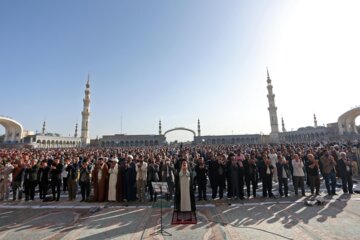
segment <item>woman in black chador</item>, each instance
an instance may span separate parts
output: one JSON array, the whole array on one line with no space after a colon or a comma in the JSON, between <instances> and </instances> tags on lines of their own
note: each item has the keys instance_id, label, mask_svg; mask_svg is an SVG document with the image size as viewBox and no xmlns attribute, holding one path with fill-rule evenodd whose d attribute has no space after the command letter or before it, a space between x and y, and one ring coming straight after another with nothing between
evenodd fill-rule
<instances>
[{"instance_id":1,"label":"woman in black chador","mask_svg":"<svg viewBox=\"0 0 360 240\"><path fill-rule=\"evenodd\" d=\"M193 184L193 177L192 173L188 168L188 166L187 161L183 160L181 164L181 166L180 170L176 172L175 177L175 211L178 212L195 212L196 208L195 204L195 200Z\"/></svg>"}]
</instances>

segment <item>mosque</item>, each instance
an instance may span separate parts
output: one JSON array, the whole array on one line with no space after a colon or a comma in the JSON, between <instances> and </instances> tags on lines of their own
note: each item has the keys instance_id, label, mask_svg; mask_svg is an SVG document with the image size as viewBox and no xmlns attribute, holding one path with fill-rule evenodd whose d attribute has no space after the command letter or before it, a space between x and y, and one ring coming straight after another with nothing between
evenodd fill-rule
<instances>
[{"instance_id":1,"label":"mosque","mask_svg":"<svg viewBox=\"0 0 360 240\"><path fill-rule=\"evenodd\" d=\"M318 126L316 116L314 113L314 126L302 127L295 131L286 131L284 119L281 119L282 130L280 133L277 112L277 108L275 102L275 95L273 91L272 81L267 69L268 110L269 112L271 131L269 135L256 134L240 135L215 135L201 136L200 118L197 122L197 132L191 129L180 127L167 130L163 134L161 121L159 121L159 129L158 134L129 135L123 134L105 135L100 138L90 140L89 134L90 106L90 78L88 77L85 90L85 96L83 100L83 105L81 129L81 135L78 137L78 125L75 126L75 132L73 137L63 137L57 134L51 134L46 132L46 124L44 121L41 133L35 133L31 131L24 130L23 126L17 121L8 117L0 116L0 123L5 129L5 135L0 136L0 145L11 146L26 146L34 148L60 148L83 147L93 146L94 147L123 147L158 146L167 144L166 140L166 136L169 132L178 131L187 131L192 133L194 137L193 144L204 144L208 145L223 144L257 144L280 143L304 143L324 141L337 141L352 140L360 138L360 128L355 124L355 120L360 114L360 107L354 108L340 116L337 122L327 124L327 126Z\"/></svg>"}]
</instances>

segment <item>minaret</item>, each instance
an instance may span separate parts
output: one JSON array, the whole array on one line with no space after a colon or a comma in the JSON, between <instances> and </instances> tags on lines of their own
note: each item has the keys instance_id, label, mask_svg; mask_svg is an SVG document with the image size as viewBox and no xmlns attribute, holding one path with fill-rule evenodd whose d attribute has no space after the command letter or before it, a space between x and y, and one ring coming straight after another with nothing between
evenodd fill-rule
<instances>
[{"instance_id":1,"label":"minaret","mask_svg":"<svg viewBox=\"0 0 360 240\"><path fill-rule=\"evenodd\" d=\"M314 119L314 127L317 128L318 127L316 115L315 114L313 115Z\"/></svg>"},{"instance_id":2,"label":"minaret","mask_svg":"<svg viewBox=\"0 0 360 240\"><path fill-rule=\"evenodd\" d=\"M46 121L44 121L43 124L42 131L42 135L45 135L46 125Z\"/></svg>"},{"instance_id":3,"label":"minaret","mask_svg":"<svg viewBox=\"0 0 360 240\"><path fill-rule=\"evenodd\" d=\"M161 120L159 120L159 135L162 135L162 131Z\"/></svg>"},{"instance_id":4,"label":"minaret","mask_svg":"<svg viewBox=\"0 0 360 240\"><path fill-rule=\"evenodd\" d=\"M282 132L286 132L284 121L283 117L282 120Z\"/></svg>"},{"instance_id":5,"label":"minaret","mask_svg":"<svg viewBox=\"0 0 360 240\"><path fill-rule=\"evenodd\" d=\"M268 68L267 71L267 82L268 96L267 94L269 104L268 111L269 111L271 127L271 132L272 134L276 134L279 133L278 123L277 112L277 108L275 104L275 95L273 92L273 87L271 83L271 79L270 78Z\"/></svg>"},{"instance_id":6,"label":"minaret","mask_svg":"<svg viewBox=\"0 0 360 240\"><path fill-rule=\"evenodd\" d=\"M199 118L198 121L198 136L201 136L200 121Z\"/></svg>"},{"instance_id":7,"label":"minaret","mask_svg":"<svg viewBox=\"0 0 360 240\"><path fill-rule=\"evenodd\" d=\"M82 145L85 146L90 143L89 134L89 126L90 106L90 78L88 74L88 79L86 84L85 95L83 102L82 120L81 137Z\"/></svg>"},{"instance_id":8,"label":"minaret","mask_svg":"<svg viewBox=\"0 0 360 240\"><path fill-rule=\"evenodd\" d=\"M76 123L75 128L75 132L74 137L77 138L78 134L78 123Z\"/></svg>"}]
</instances>

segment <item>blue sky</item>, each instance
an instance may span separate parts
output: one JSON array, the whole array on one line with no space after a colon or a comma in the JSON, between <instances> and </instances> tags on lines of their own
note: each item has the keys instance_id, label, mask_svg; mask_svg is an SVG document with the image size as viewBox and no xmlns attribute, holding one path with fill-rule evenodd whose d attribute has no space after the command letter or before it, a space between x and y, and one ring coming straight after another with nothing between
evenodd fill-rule
<instances>
[{"instance_id":1,"label":"blue sky","mask_svg":"<svg viewBox=\"0 0 360 240\"><path fill-rule=\"evenodd\" d=\"M356 1L287 1L283 0L265 1L217 1L213 0L185 1L36 1L5 1L0 1L0 114L9 116L21 122L27 130L41 130L42 121L46 118L48 132L60 132L66 136L74 133L75 122L81 123L82 102L87 75L90 74L91 88L91 108L90 131L91 137L123 132L129 134L157 134L159 118L163 121L163 131L175 127L186 127L196 130L197 118L201 119L202 133L207 135L224 134L268 133L270 129L267 107L266 70L267 65L273 81L279 118L284 117L288 130L312 124L312 114L316 112L320 124L336 121L339 115L358 104L359 74L357 70L360 62L359 33L357 29L359 5ZM185 140L191 138L191 133L174 132L169 135L169 139ZM0 126L0 133L5 131Z\"/></svg>"}]
</instances>

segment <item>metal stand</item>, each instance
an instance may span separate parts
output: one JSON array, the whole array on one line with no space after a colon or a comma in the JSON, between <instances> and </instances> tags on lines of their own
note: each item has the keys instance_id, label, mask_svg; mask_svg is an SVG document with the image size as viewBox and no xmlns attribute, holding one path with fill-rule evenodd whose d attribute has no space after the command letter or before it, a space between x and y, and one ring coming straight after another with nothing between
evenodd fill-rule
<instances>
[{"instance_id":1,"label":"metal stand","mask_svg":"<svg viewBox=\"0 0 360 240\"><path fill-rule=\"evenodd\" d=\"M161 200L160 205L160 229L159 229L150 235L155 235L160 234L164 236L172 236L172 234L171 234L165 230L164 231L163 224L163 220L162 222L163 217L162 212L162 200L164 200L160 198L163 198L163 193L162 188L163 184L162 183L155 185L159 188L155 188L157 189L160 188L160 192L157 193L160 193L160 197L159 199ZM155 182L153 186L156 184ZM164 187L167 188L167 187L168 186Z\"/></svg>"}]
</instances>

